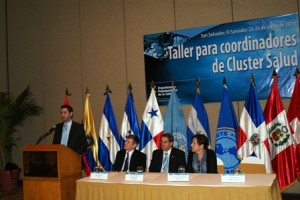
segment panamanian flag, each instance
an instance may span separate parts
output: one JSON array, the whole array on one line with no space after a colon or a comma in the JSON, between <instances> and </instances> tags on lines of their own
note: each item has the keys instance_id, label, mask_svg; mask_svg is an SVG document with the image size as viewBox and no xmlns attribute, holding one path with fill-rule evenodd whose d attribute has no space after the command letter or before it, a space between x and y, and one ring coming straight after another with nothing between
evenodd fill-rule
<instances>
[{"instance_id":1,"label":"panamanian flag","mask_svg":"<svg viewBox=\"0 0 300 200\"><path fill-rule=\"evenodd\" d=\"M136 110L134 105L133 96L131 91L128 92L127 100L124 112L123 117L121 128L121 134L123 138L123 142L125 140L127 135L133 134L138 136L140 139L140 130L138 120L136 113ZM123 144L121 147L122 150L123 146Z\"/></svg>"},{"instance_id":2,"label":"panamanian flag","mask_svg":"<svg viewBox=\"0 0 300 200\"><path fill-rule=\"evenodd\" d=\"M147 167L148 165L149 167L152 154L153 151L159 148L160 148L160 138L163 133L164 133L163 128L163 118L160 111L155 94L155 92L154 88L152 88L151 93L149 97L143 114L141 126L140 148L142 152L144 152L147 156Z\"/></svg>"},{"instance_id":3,"label":"panamanian flag","mask_svg":"<svg viewBox=\"0 0 300 200\"><path fill-rule=\"evenodd\" d=\"M100 125L99 134L100 138L99 139L99 159L102 165L106 171L108 171L112 170L113 165L115 161L115 159L117 152L121 149L120 147L122 142L122 138L119 134L117 125L112 105L109 94L107 92L102 118Z\"/></svg>"},{"instance_id":4,"label":"panamanian flag","mask_svg":"<svg viewBox=\"0 0 300 200\"><path fill-rule=\"evenodd\" d=\"M271 173L272 170L269 153L265 144L265 141L267 144L269 139L268 136L265 121L261 107L256 94L253 81L250 85L250 87L240 118L240 124L239 128L237 146L239 158L244 159L251 156L256 157L260 159L264 162L267 173Z\"/></svg>"},{"instance_id":5,"label":"panamanian flag","mask_svg":"<svg viewBox=\"0 0 300 200\"><path fill-rule=\"evenodd\" d=\"M187 136L187 146L189 151L191 150L192 136L196 134L202 134L206 135L210 144L211 144L210 130L208 116L201 97L200 92L198 87L195 95L193 104L191 108L188 119Z\"/></svg>"}]
</instances>

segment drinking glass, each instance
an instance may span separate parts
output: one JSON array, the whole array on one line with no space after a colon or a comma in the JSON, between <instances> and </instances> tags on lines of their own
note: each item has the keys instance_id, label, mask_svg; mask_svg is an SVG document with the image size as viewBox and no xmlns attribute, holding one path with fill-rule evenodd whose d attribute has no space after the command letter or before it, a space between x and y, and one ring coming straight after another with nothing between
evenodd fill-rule
<instances>
[{"instance_id":1,"label":"drinking glass","mask_svg":"<svg viewBox=\"0 0 300 200\"><path fill-rule=\"evenodd\" d=\"M179 166L178 169L178 173L184 173L185 171L185 166Z\"/></svg>"},{"instance_id":2,"label":"drinking glass","mask_svg":"<svg viewBox=\"0 0 300 200\"><path fill-rule=\"evenodd\" d=\"M139 173L143 173L143 166L137 166L137 172Z\"/></svg>"}]
</instances>

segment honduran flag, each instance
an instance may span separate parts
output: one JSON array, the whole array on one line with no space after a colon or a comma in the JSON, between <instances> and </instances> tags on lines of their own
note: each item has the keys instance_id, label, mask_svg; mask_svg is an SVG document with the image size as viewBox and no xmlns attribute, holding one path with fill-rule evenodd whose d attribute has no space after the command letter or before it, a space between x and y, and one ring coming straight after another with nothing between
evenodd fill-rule
<instances>
[{"instance_id":1,"label":"honduran flag","mask_svg":"<svg viewBox=\"0 0 300 200\"><path fill-rule=\"evenodd\" d=\"M172 134L174 137L174 147L184 151L187 155L187 128L186 126L184 114L175 90L174 88L171 94L167 108L166 113L164 120L164 132Z\"/></svg>"},{"instance_id":2,"label":"honduran flag","mask_svg":"<svg viewBox=\"0 0 300 200\"><path fill-rule=\"evenodd\" d=\"M134 104L132 92L129 90L126 104L121 127L121 134L123 138L124 141L126 137L126 136L132 134L137 135L140 139L140 130L138 120L136 113L136 110ZM123 145L121 145L121 150L123 147Z\"/></svg>"},{"instance_id":3,"label":"honduran flag","mask_svg":"<svg viewBox=\"0 0 300 200\"><path fill-rule=\"evenodd\" d=\"M155 94L155 90L156 89L152 88L151 93L149 97L143 114L141 126L140 148L142 152L144 152L147 156L147 167L148 165L149 167L152 154L153 151L159 148L160 148L160 139L162 134L164 133L163 128L163 118L160 111Z\"/></svg>"},{"instance_id":4,"label":"honduran flag","mask_svg":"<svg viewBox=\"0 0 300 200\"><path fill-rule=\"evenodd\" d=\"M292 137L289 125L282 101L280 97L278 86L278 78L276 73L274 70L273 79L273 83L265 108L264 113L267 129L269 136L270 140L269 147L271 161L273 170L277 175L278 180L280 189L283 190L291 184L297 179L296 166L294 154L294 149L292 141Z\"/></svg>"},{"instance_id":5,"label":"honduran flag","mask_svg":"<svg viewBox=\"0 0 300 200\"><path fill-rule=\"evenodd\" d=\"M295 153L296 157L297 165L298 176L300 177L300 102L299 104L300 98L300 79L299 70L298 67L295 73L296 79L292 96L290 102L288 110L287 115L288 120L291 127L291 129L293 136L295 144Z\"/></svg>"},{"instance_id":6,"label":"honduran flag","mask_svg":"<svg viewBox=\"0 0 300 200\"><path fill-rule=\"evenodd\" d=\"M237 148L239 157L242 159L252 156L256 157L260 159L264 162L266 171L266 172L271 174L272 170L269 153L265 144L265 141L267 144L269 139L268 136L266 126L262 110L256 94L253 81L250 85L250 87L240 118L240 124L238 134Z\"/></svg>"},{"instance_id":7,"label":"honduran flag","mask_svg":"<svg viewBox=\"0 0 300 200\"><path fill-rule=\"evenodd\" d=\"M198 134L198 133L206 135L208 139L210 144L211 144L210 131L208 116L201 97L199 88L197 88L197 91L195 95L193 104L190 111L188 119L187 134L187 144L188 150L191 150L191 146L192 140L193 135Z\"/></svg>"},{"instance_id":8,"label":"honduran flag","mask_svg":"<svg viewBox=\"0 0 300 200\"><path fill-rule=\"evenodd\" d=\"M99 159L102 165L106 171L108 171L112 170L116 155L119 150L123 139L122 138L119 134L117 125L114 113L109 94L107 92L106 94L106 99L103 111L103 113L100 125L99 134L100 138L99 139Z\"/></svg>"},{"instance_id":9,"label":"honduran flag","mask_svg":"<svg viewBox=\"0 0 300 200\"><path fill-rule=\"evenodd\" d=\"M222 84L224 84L223 93L219 115L216 137L215 149L217 157L223 161L224 165L224 173L232 173L236 170L240 163L237 157L237 137L238 125L236 115L227 89L225 77Z\"/></svg>"}]
</instances>

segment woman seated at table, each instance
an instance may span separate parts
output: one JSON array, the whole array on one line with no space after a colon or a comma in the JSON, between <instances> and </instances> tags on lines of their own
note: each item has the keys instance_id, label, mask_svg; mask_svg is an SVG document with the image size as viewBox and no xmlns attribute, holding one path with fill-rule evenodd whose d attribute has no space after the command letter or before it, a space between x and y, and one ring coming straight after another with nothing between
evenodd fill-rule
<instances>
[{"instance_id":1,"label":"woman seated at table","mask_svg":"<svg viewBox=\"0 0 300 200\"><path fill-rule=\"evenodd\" d=\"M209 143L207 137L203 134L197 134L192 137L192 142L191 146L193 150L189 152L188 156L187 169L186 171L190 173L218 173L217 170L217 162L216 155L214 151L210 149L208 149Z\"/></svg>"}]
</instances>

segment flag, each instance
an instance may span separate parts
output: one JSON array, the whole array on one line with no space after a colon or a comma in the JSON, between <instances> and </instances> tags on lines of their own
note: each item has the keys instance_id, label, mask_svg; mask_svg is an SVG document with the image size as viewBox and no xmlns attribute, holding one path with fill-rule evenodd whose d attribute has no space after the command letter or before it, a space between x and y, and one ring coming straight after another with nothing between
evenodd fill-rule
<instances>
[{"instance_id":1,"label":"flag","mask_svg":"<svg viewBox=\"0 0 300 200\"><path fill-rule=\"evenodd\" d=\"M290 102L289 107L287 112L287 116L291 129L296 147L295 149L295 153L297 165L297 170L299 178L300 176L300 102L299 104L300 96L300 78L299 71L298 67L295 74L296 78L296 79L292 96Z\"/></svg>"},{"instance_id":2,"label":"flag","mask_svg":"<svg viewBox=\"0 0 300 200\"><path fill-rule=\"evenodd\" d=\"M209 122L206 110L203 103L200 93L199 88L198 88L196 93L195 96L194 101L188 118L187 137L187 144L188 150L191 150L192 137L197 133L200 133L206 135L210 144L211 144L210 131Z\"/></svg>"},{"instance_id":3,"label":"flag","mask_svg":"<svg viewBox=\"0 0 300 200\"><path fill-rule=\"evenodd\" d=\"M135 108L133 98L132 93L129 89L128 97L127 95L127 100L123 117L121 128L121 134L123 138L123 140L125 140L127 135L133 134L138 136L140 139L140 130ZM121 150L123 146L124 145L121 145Z\"/></svg>"},{"instance_id":4,"label":"flag","mask_svg":"<svg viewBox=\"0 0 300 200\"><path fill-rule=\"evenodd\" d=\"M233 173L236 168L237 168L239 164L239 160L237 157L237 150L236 146L238 125L235 112L233 107L232 102L228 93L227 87L225 83L225 78L224 81L224 85L220 111L219 115L218 124L216 135L216 144L215 149L217 157L223 161L224 165L224 173Z\"/></svg>"},{"instance_id":5,"label":"flag","mask_svg":"<svg viewBox=\"0 0 300 200\"><path fill-rule=\"evenodd\" d=\"M152 88L151 93L148 99L142 118L141 129L140 148L142 152L144 152L147 156L147 166L151 165L150 164L150 161L152 154L153 151L159 148L160 148L160 139L162 134L164 133L163 128L163 120L157 101L154 88Z\"/></svg>"},{"instance_id":6,"label":"flag","mask_svg":"<svg viewBox=\"0 0 300 200\"><path fill-rule=\"evenodd\" d=\"M284 189L294 182L297 178L295 162L294 153L294 148L292 144L292 140L291 133L286 114L280 95L277 83L277 75L273 75L273 84L265 107L264 114L268 132L270 140L269 147L271 161L273 170L277 175L278 180L280 189L282 190ZM276 74L275 70L273 74Z\"/></svg>"},{"instance_id":7,"label":"flag","mask_svg":"<svg viewBox=\"0 0 300 200\"><path fill-rule=\"evenodd\" d=\"M98 137L96 134L94 123L93 115L91 106L90 101L90 97L91 95L87 89L86 96L84 110L83 116L83 120L84 128L86 135L87 138L91 138L93 142L85 152L85 158L88 163L89 167L89 169L86 169L87 176L91 175L88 173L92 170L93 172L94 167L98 166L101 167L101 165L98 159Z\"/></svg>"},{"instance_id":8,"label":"flag","mask_svg":"<svg viewBox=\"0 0 300 200\"><path fill-rule=\"evenodd\" d=\"M186 152L187 154L187 143L186 126L184 114L179 101L176 94L175 89L173 89L168 104L164 121L164 133L169 133L173 135L174 137L174 142L173 146L182 150Z\"/></svg>"},{"instance_id":9,"label":"flag","mask_svg":"<svg viewBox=\"0 0 300 200\"><path fill-rule=\"evenodd\" d=\"M71 93L69 93L68 89L66 89L65 94L66 95L64 101L64 105L69 105L69 96L71 96Z\"/></svg>"},{"instance_id":10,"label":"flag","mask_svg":"<svg viewBox=\"0 0 300 200\"><path fill-rule=\"evenodd\" d=\"M254 87L254 83L250 83L250 87L242 112L240 119L240 124L238 134L238 139L237 144L238 154L241 159L252 156L256 157L260 159L264 162L267 173L271 173L272 170L269 153L265 144L265 142L268 142L268 136L265 122L262 110L256 93Z\"/></svg>"},{"instance_id":11,"label":"flag","mask_svg":"<svg viewBox=\"0 0 300 200\"><path fill-rule=\"evenodd\" d=\"M107 92L106 97L106 99L103 111L103 113L100 125L99 134L100 138L99 139L99 159L103 166L106 171L108 171L112 170L115 159L117 153L120 149L122 139L120 135L119 134L117 125L112 105L109 94Z\"/></svg>"}]
</instances>

